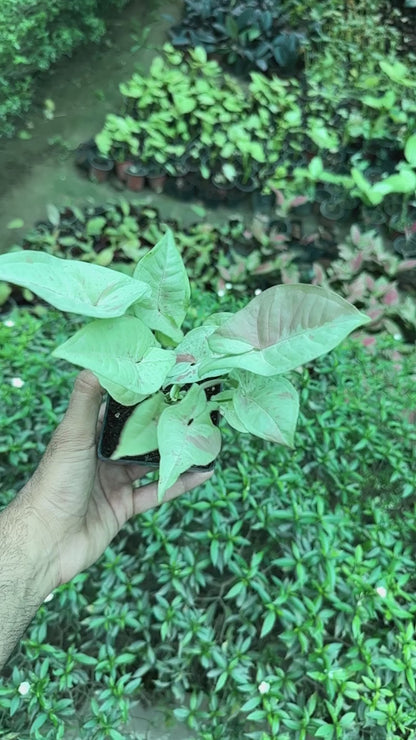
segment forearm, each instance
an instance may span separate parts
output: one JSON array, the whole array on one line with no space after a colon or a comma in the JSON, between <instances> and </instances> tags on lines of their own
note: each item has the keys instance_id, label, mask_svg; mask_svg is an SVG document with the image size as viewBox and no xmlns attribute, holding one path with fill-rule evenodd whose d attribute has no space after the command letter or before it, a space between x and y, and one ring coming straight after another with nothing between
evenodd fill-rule
<instances>
[{"instance_id":1,"label":"forearm","mask_svg":"<svg viewBox=\"0 0 416 740\"><path fill-rule=\"evenodd\" d=\"M27 499L21 495L0 513L0 669L2 668L17 642L21 637L39 607L55 585L51 572L54 554L50 552L48 543L39 539L36 517Z\"/></svg>"}]
</instances>

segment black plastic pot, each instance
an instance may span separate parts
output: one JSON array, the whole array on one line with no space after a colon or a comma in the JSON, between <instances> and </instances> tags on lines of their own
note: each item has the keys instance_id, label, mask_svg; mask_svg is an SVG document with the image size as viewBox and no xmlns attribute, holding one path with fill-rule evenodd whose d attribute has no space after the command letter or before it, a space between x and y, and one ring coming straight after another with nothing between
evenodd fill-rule
<instances>
[{"instance_id":1,"label":"black plastic pot","mask_svg":"<svg viewBox=\"0 0 416 740\"><path fill-rule=\"evenodd\" d=\"M236 188L231 189L233 190L228 191L227 196L227 205L230 207L234 207L240 205L248 197L247 194L241 191Z\"/></svg>"},{"instance_id":2,"label":"black plastic pot","mask_svg":"<svg viewBox=\"0 0 416 740\"><path fill-rule=\"evenodd\" d=\"M247 181L239 180L235 183L237 189L245 193L251 193L255 191L258 187L258 182L251 176Z\"/></svg>"},{"instance_id":3,"label":"black plastic pot","mask_svg":"<svg viewBox=\"0 0 416 740\"><path fill-rule=\"evenodd\" d=\"M371 207L363 206L361 210L361 215L363 219L364 223L368 227L379 226L385 223L386 217L384 212L380 206Z\"/></svg>"},{"instance_id":4,"label":"black plastic pot","mask_svg":"<svg viewBox=\"0 0 416 740\"><path fill-rule=\"evenodd\" d=\"M196 193L196 187L192 176L188 173L186 176L170 177L167 181L165 189L165 192L182 200L189 200L194 198Z\"/></svg>"},{"instance_id":5,"label":"black plastic pot","mask_svg":"<svg viewBox=\"0 0 416 740\"><path fill-rule=\"evenodd\" d=\"M139 404L131 406L125 406L117 402L108 395L105 411L97 452L99 459L106 461L110 460L112 455L117 447L121 433L125 424L135 409ZM159 467L160 457L158 450L155 450L146 454L137 456L129 456L112 462L120 464L127 464L132 463L155 468ZM221 384L216 384L206 390L207 399L219 392L221 389ZM207 466L192 466L190 470L210 470L214 468L215 460ZM216 411L211 413L211 420L218 427L219 421L219 413Z\"/></svg>"},{"instance_id":6,"label":"black plastic pot","mask_svg":"<svg viewBox=\"0 0 416 740\"><path fill-rule=\"evenodd\" d=\"M270 231L274 230L273 231L280 234L284 234L290 237L292 227L291 225L291 221L289 218L285 219L281 218L279 219L275 219L271 221L269 227Z\"/></svg>"},{"instance_id":7,"label":"black plastic pot","mask_svg":"<svg viewBox=\"0 0 416 740\"><path fill-rule=\"evenodd\" d=\"M274 193L263 193L254 191L251 196L251 202L254 213L255 212L267 214L271 212L274 208L276 204L276 197Z\"/></svg>"},{"instance_id":8,"label":"black plastic pot","mask_svg":"<svg viewBox=\"0 0 416 740\"><path fill-rule=\"evenodd\" d=\"M336 221L340 220L345 217L346 210L345 209L344 202L335 199L331 199L320 203L320 213L323 218L332 221Z\"/></svg>"},{"instance_id":9,"label":"black plastic pot","mask_svg":"<svg viewBox=\"0 0 416 740\"><path fill-rule=\"evenodd\" d=\"M92 155L89 161L90 167L89 171L91 179L93 179L97 182L101 183L107 180L109 175L114 167L114 161L110 158L99 155Z\"/></svg>"}]
</instances>

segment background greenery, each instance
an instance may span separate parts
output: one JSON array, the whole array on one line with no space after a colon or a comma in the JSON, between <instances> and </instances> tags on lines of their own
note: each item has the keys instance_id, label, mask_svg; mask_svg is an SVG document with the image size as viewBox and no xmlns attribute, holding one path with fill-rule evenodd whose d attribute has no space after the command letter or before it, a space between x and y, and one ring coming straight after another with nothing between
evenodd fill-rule
<instances>
[{"instance_id":1,"label":"background greenery","mask_svg":"<svg viewBox=\"0 0 416 740\"><path fill-rule=\"evenodd\" d=\"M351 160L368 178L367 165L381 166L376 179L390 173L402 158L415 124L415 85L410 73L414 59L410 31L399 33L402 5L383 0L322 0L315 4L289 1L265 5L304 35L296 83L256 76L263 108L271 110L287 142L286 161L300 164L295 186L290 167L278 170L271 184L280 191L270 218L247 225L240 212L220 228L204 219L185 230L170 222L195 283L190 319L195 322L216 310L233 310L270 283L312 280L329 285L373 316L368 334L357 336L291 377L301 392L301 410L294 452L224 429L224 446L211 483L130 522L94 566L54 592L53 597L41 607L0 678L0 736L12 740L59 740L73 726L84 740L124 739L130 701L167 703L200 740L333 740L413 740L416 736L415 542L416 434L414 261L393 255L390 241L356 226L341 245L327 239L328 223L318 221L316 233L299 237L294 193L313 197L320 178L315 155L321 157L327 175L343 175ZM0 284L0 398L0 506L6 505L30 476L67 404L75 371L62 361L49 359L52 348L64 341L78 320L46 309L25 292L13 290ZM11 134L13 117L26 115L33 98L32 78L81 42L102 37L104 3L2 1L0 26L0 65L4 94L0 100L1 132ZM156 240L168 222L154 208L135 208L123 197L116 205L63 210L48 206L48 219L26 235L23 246L128 270ZM175 127L208 113L186 80L179 76ZM141 76L135 83L146 85L150 112L156 80ZM389 217L403 212L400 199L383 201ZM172 83L171 72L155 66L162 90ZM253 53L245 30L236 40L247 58ZM360 190L360 200L372 207L371 191ZM406 193L414 222L414 193ZM302 161L306 132L309 161ZM222 5L206 0L193 8ZM110 8L122 7L124 0L114 0Z\"/></svg>"},{"instance_id":2,"label":"background greenery","mask_svg":"<svg viewBox=\"0 0 416 740\"><path fill-rule=\"evenodd\" d=\"M99 41L106 31L105 16L108 20L108 13L124 7L128 0L56 0L49 2L42 0L2 0L0 14L0 135L11 136L14 132L17 119L23 127L25 116L33 102L36 91L36 75L47 70L58 60L71 54L74 49L82 43Z\"/></svg>"}]
</instances>

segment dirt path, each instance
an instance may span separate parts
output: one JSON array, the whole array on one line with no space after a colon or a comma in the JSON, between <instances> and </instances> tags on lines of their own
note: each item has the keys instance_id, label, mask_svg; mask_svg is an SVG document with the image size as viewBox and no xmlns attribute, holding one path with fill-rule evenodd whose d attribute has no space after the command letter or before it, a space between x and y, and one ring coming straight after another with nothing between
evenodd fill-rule
<instances>
[{"instance_id":1,"label":"dirt path","mask_svg":"<svg viewBox=\"0 0 416 740\"><path fill-rule=\"evenodd\" d=\"M157 49L167 39L166 30L172 23L166 16L176 19L181 13L181 0L172 0L167 4L159 0L132 0L131 4L113 21L108 34L100 44L82 48L70 59L64 60L41 82L33 109L22 124L21 129L31 134L28 140L17 138L0 141L0 253L16 242L37 220L46 218L45 207L48 202L58 205L75 203L100 202L116 195L112 189L96 185L81 177L73 164L73 152L79 144L94 135L102 125L107 112L118 110L121 100L117 85L136 71L146 71ZM16 218L24 219L24 228L9 230L7 224ZM53 119L49 120L44 113L46 99L54 103Z\"/></svg>"}]
</instances>

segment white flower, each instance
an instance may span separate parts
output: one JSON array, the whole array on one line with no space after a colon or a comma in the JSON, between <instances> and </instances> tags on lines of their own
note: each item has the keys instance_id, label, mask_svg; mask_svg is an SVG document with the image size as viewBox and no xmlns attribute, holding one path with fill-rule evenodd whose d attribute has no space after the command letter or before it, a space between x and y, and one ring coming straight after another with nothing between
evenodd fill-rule
<instances>
[{"instance_id":1,"label":"white flower","mask_svg":"<svg viewBox=\"0 0 416 740\"><path fill-rule=\"evenodd\" d=\"M255 288L254 295L256 295L256 296L261 294L262 290L258 288L256 290Z\"/></svg>"},{"instance_id":2,"label":"white flower","mask_svg":"<svg viewBox=\"0 0 416 740\"><path fill-rule=\"evenodd\" d=\"M380 586L376 588L376 591L380 597L385 598L387 595L387 590L384 586Z\"/></svg>"},{"instance_id":3,"label":"white flower","mask_svg":"<svg viewBox=\"0 0 416 740\"><path fill-rule=\"evenodd\" d=\"M25 696L29 693L30 689L30 683L27 681L21 682L18 688L18 691L21 696Z\"/></svg>"},{"instance_id":4,"label":"white flower","mask_svg":"<svg viewBox=\"0 0 416 740\"><path fill-rule=\"evenodd\" d=\"M24 383L24 382L21 378L17 377L13 377L10 382L11 382L11 385L16 388L20 388L23 387Z\"/></svg>"},{"instance_id":5,"label":"white flower","mask_svg":"<svg viewBox=\"0 0 416 740\"><path fill-rule=\"evenodd\" d=\"M228 282L225 283L225 288L229 290L230 289L232 288L232 283Z\"/></svg>"},{"instance_id":6,"label":"white flower","mask_svg":"<svg viewBox=\"0 0 416 740\"><path fill-rule=\"evenodd\" d=\"M6 319L3 323L6 327L10 327L10 328L14 326L15 324L15 322L13 320L9 319L7 321Z\"/></svg>"},{"instance_id":7,"label":"white flower","mask_svg":"<svg viewBox=\"0 0 416 740\"><path fill-rule=\"evenodd\" d=\"M55 594L52 593L48 594L44 600L44 603L50 602L54 597L54 595Z\"/></svg>"},{"instance_id":8,"label":"white flower","mask_svg":"<svg viewBox=\"0 0 416 740\"><path fill-rule=\"evenodd\" d=\"M217 293L219 297L223 297L225 294L225 290L221 289L220 288L217 292Z\"/></svg>"},{"instance_id":9,"label":"white flower","mask_svg":"<svg viewBox=\"0 0 416 740\"><path fill-rule=\"evenodd\" d=\"M259 684L258 689L259 693L263 695L264 694L268 693L270 689L270 685L269 682L265 681L263 681Z\"/></svg>"}]
</instances>

